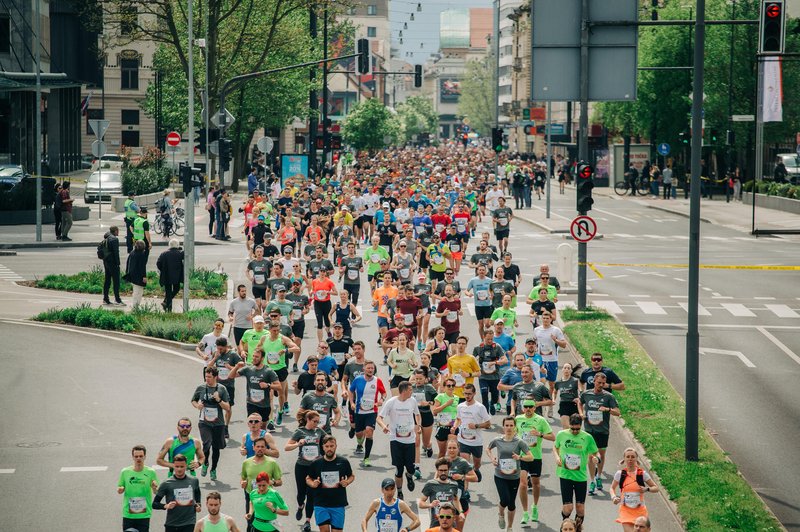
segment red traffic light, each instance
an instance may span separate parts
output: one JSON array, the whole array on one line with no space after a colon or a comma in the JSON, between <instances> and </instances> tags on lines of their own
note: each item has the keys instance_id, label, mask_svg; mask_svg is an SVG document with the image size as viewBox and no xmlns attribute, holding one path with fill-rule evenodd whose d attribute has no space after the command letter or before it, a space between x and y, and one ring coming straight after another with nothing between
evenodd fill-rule
<instances>
[{"instance_id":1,"label":"red traffic light","mask_svg":"<svg viewBox=\"0 0 800 532\"><path fill-rule=\"evenodd\" d=\"M781 5L778 3L770 3L772 4L767 4L766 9L766 13L767 17L774 18L781 16Z\"/></svg>"},{"instance_id":2,"label":"red traffic light","mask_svg":"<svg viewBox=\"0 0 800 532\"><path fill-rule=\"evenodd\" d=\"M593 173L593 168L589 165L582 165L579 169L579 177L583 179L589 179L592 177Z\"/></svg>"}]
</instances>

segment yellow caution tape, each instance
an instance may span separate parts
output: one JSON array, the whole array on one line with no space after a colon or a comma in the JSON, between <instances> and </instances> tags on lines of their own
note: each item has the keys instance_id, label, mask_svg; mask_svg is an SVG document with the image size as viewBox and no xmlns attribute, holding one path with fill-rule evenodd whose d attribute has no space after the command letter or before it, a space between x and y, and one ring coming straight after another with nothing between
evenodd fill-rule
<instances>
[{"instance_id":1,"label":"yellow caution tape","mask_svg":"<svg viewBox=\"0 0 800 532\"><path fill-rule=\"evenodd\" d=\"M604 278L602 274L600 272L595 266L594 263L589 263L588 265L591 270L597 275L597 277L601 279Z\"/></svg>"},{"instance_id":2,"label":"yellow caution tape","mask_svg":"<svg viewBox=\"0 0 800 532\"><path fill-rule=\"evenodd\" d=\"M731 265L709 264L701 264L698 268L703 269L754 270L791 271L800 271L800 266L796 265ZM640 263L584 263L599 275L596 266L613 267L630 267L653 268L665 268L669 269L688 268L689 264L662 264Z\"/></svg>"}]
</instances>

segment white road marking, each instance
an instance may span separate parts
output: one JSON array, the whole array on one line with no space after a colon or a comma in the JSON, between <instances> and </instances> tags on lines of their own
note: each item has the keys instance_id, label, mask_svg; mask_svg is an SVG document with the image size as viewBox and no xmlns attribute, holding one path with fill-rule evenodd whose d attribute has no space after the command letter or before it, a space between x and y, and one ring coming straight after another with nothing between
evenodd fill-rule
<instances>
[{"instance_id":1,"label":"white road marking","mask_svg":"<svg viewBox=\"0 0 800 532\"><path fill-rule=\"evenodd\" d=\"M107 471L108 467L106 466L88 466L84 467L62 467L59 472L102 472Z\"/></svg>"},{"instance_id":2,"label":"white road marking","mask_svg":"<svg viewBox=\"0 0 800 532\"><path fill-rule=\"evenodd\" d=\"M637 301L636 304L645 314L660 315L665 315L668 313L658 303L651 301Z\"/></svg>"},{"instance_id":3,"label":"white road marking","mask_svg":"<svg viewBox=\"0 0 800 532\"><path fill-rule=\"evenodd\" d=\"M726 303L722 303L721 306L726 310L736 317L755 317L756 315L746 307L742 304Z\"/></svg>"},{"instance_id":4,"label":"white road marking","mask_svg":"<svg viewBox=\"0 0 800 532\"><path fill-rule=\"evenodd\" d=\"M800 357L779 340L764 327L759 326L755 328L760 332L782 351L795 361L798 364L800 364Z\"/></svg>"},{"instance_id":5,"label":"white road marking","mask_svg":"<svg viewBox=\"0 0 800 532\"><path fill-rule=\"evenodd\" d=\"M760 300L771 301L776 299L775 297L761 296L756 296L758 297L753 297L754 300Z\"/></svg>"},{"instance_id":6,"label":"white road marking","mask_svg":"<svg viewBox=\"0 0 800 532\"><path fill-rule=\"evenodd\" d=\"M626 274L620 274L622 275L617 275L610 277L616 279L628 277L628 275Z\"/></svg>"},{"instance_id":7,"label":"white road marking","mask_svg":"<svg viewBox=\"0 0 800 532\"><path fill-rule=\"evenodd\" d=\"M640 295L636 294L638 295L631 295L627 296L633 299L642 298L648 298L651 296L649 295Z\"/></svg>"},{"instance_id":8,"label":"white road marking","mask_svg":"<svg viewBox=\"0 0 800 532\"><path fill-rule=\"evenodd\" d=\"M700 347L699 350L701 354L719 354L724 355L735 356L740 359L745 366L752 368L756 367L742 352L738 351L734 351L721 349Z\"/></svg>"},{"instance_id":9,"label":"white road marking","mask_svg":"<svg viewBox=\"0 0 800 532\"><path fill-rule=\"evenodd\" d=\"M773 325L765 326L741 324L721 324L701 323L698 327L712 329L716 328L727 329L762 329L793 331L800 331L800 326L796 325ZM665 327L681 329L686 329L686 323L662 322L627 322L622 322L625 326L640 327L648 327L665 328ZM798 357L798 364L800 364L800 357Z\"/></svg>"},{"instance_id":10,"label":"white road marking","mask_svg":"<svg viewBox=\"0 0 800 532\"><path fill-rule=\"evenodd\" d=\"M703 306L699 304L697 305L698 311L698 315L701 316L711 316L711 313ZM688 312L689 307L688 302L678 302L679 306L684 310Z\"/></svg>"},{"instance_id":11,"label":"white road marking","mask_svg":"<svg viewBox=\"0 0 800 532\"><path fill-rule=\"evenodd\" d=\"M793 310L789 306L781 304L765 304L766 308L774 313L777 317L784 318L800 318L800 316Z\"/></svg>"},{"instance_id":12,"label":"white road marking","mask_svg":"<svg viewBox=\"0 0 800 532\"><path fill-rule=\"evenodd\" d=\"M614 236L624 238L636 238L636 235L627 234L621 233L615 233L610 236Z\"/></svg>"},{"instance_id":13,"label":"white road marking","mask_svg":"<svg viewBox=\"0 0 800 532\"><path fill-rule=\"evenodd\" d=\"M619 218L632 223L639 223L639 221L618 214L613 212L595 208L594 210L598 212L601 212L605 214Z\"/></svg>"},{"instance_id":14,"label":"white road marking","mask_svg":"<svg viewBox=\"0 0 800 532\"><path fill-rule=\"evenodd\" d=\"M677 299L688 298L688 295L671 295L670 298Z\"/></svg>"},{"instance_id":15,"label":"white road marking","mask_svg":"<svg viewBox=\"0 0 800 532\"><path fill-rule=\"evenodd\" d=\"M0 474L13 474L15 471L15 469L0 469Z\"/></svg>"},{"instance_id":16,"label":"white road marking","mask_svg":"<svg viewBox=\"0 0 800 532\"><path fill-rule=\"evenodd\" d=\"M712 299L726 299L726 300L730 299L734 299L734 297L732 296L727 296L715 295L717 296L712 296Z\"/></svg>"},{"instance_id":17,"label":"white road marking","mask_svg":"<svg viewBox=\"0 0 800 532\"><path fill-rule=\"evenodd\" d=\"M681 278L673 277L674 280L681 282L686 282L686 280ZM682 297L689 297L687 296L679 296ZM670 297L674 297L676 296L672 296Z\"/></svg>"},{"instance_id":18,"label":"white road marking","mask_svg":"<svg viewBox=\"0 0 800 532\"><path fill-rule=\"evenodd\" d=\"M592 303L593 305L601 308L614 315L623 314L624 312L616 302L611 300L593 300Z\"/></svg>"}]
</instances>

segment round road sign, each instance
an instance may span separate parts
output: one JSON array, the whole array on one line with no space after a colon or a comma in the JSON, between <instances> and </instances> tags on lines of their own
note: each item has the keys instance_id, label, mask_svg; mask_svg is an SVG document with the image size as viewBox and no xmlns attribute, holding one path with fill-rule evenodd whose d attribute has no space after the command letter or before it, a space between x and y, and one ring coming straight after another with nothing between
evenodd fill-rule
<instances>
[{"instance_id":1,"label":"round road sign","mask_svg":"<svg viewBox=\"0 0 800 532\"><path fill-rule=\"evenodd\" d=\"M597 226L595 221L589 216L578 216L571 222L570 229L570 234L576 241L584 243L593 239L597 233Z\"/></svg>"},{"instance_id":2,"label":"round road sign","mask_svg":"<svg viewBox=\"0 0 800 532\"><path fill-rule=\"evenodd\" d=\"M258 150L265 154L271 152L274 146L274 142L272 138L268 137L260 137L257 142L257 146Z\"/></svg>"},{"instance_id":3,"label":"round road sign","mask_svg":"<svg viewBox=\"0 0 800 532\"><path fill-rule=\"evenodd\" d=\"M166 140L167 144L174 147L179 145L181 141L181 136L178 132L172 131L167 135Z\"/></svg>"}]
</instances>

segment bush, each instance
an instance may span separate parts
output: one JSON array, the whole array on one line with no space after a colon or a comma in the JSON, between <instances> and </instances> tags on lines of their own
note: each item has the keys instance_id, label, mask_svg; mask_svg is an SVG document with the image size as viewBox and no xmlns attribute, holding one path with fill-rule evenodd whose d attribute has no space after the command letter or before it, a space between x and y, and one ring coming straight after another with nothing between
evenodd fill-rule
<instances>
[{"instance_id":1,"label":"bush","mask_svg":"<svg viewBox=\"0 0 800 532\"><path fill-rule=\"evenodd\" d=\"M169 187L171 181L172 173L171 169L165 165L159 166L161 167L140 165L141 166L131 166L125 169L122 174L122 182L123 194L126 195L132 192L137 195L145 194L162 191Z\"/></svg>"},{"instance_id":2,"label":"bush","mask_svg":"<svg viewBox=\"0 0 800 532\"><path fill-rule=\"evenodd\" d=\"M755 186L757 193L793 199L800 199L800 185L794 185L787 183L778 183L768 180L763 180L758 182ZM752 192L754 185L754 180L749 180L743 186L743 190L746 192Z\"/></svg>"}]
</instances>

